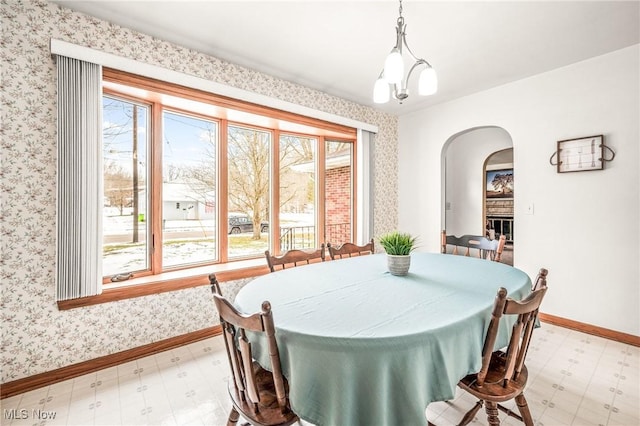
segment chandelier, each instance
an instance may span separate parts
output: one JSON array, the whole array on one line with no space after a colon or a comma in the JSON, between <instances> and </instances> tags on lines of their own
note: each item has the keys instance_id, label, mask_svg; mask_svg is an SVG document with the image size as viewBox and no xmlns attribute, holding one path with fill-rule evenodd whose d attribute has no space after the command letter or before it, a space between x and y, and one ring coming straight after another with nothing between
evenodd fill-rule
<instances>
[{"instance_id":1,"label":"chandelier","mask_svg":"<svg viewBox=\"0 0 640 426\"><path fill-rule=\"evenodd\" d=\"M397 35L396 44L387 57L385 61L384 67L375 83L373 97L375 103L387 103L390 98L390 93L401 103L409 96L408 87L408 82L414 70L421 66L426 67L421 71L418 83L418 93L422 96L430 95L436 93L437 89L437 77L435 71L425 59L417 58L413 53L409 47L406 40L406 27L402 13L402 0L400 0L399 11L396 30ZM405 69L403 57L403 46L414 62L405 77Z\"/></svg>"}]
</instances>

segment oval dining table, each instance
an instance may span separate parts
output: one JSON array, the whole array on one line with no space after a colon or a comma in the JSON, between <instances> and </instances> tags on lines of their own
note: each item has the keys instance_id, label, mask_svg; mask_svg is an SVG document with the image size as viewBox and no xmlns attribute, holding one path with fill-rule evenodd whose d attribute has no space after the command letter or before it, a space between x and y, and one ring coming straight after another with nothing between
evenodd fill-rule
<instances>
[{"instance_id":1,"label":"oval dining table","mask_svg":"<svg viewBox=\"0 0 640 426\"><path fill-rule=\"evenodd\" d=\"M316 425L426 425L425 410L430 402L453 399L458 380L479 369L484 338L498 287L505 287L510 297L519 299L530 292L531 280L523 271L501 263L461 256L430 253L412 253L410 273L405 276L391 276L386 267L386 253L328 261L280 271L256 278L239 291L234 302L240 310L249 313L259 311L262 302L268 300L272 306L283 371L289 383L291 408L303 419ZM268 354L261 340L253 343L254 356L264 367L269 365ZM496 345L497 349L506 345L509 325L505 323Z\"/></svg>"}]
</instances>

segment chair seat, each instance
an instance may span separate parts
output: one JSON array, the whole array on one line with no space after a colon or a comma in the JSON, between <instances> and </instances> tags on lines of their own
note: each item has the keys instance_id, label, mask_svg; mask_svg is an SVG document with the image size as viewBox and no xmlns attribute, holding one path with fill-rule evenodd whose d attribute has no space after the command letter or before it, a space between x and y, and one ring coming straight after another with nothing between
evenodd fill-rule
<instances>
[{"instance_id":1,"label":"chair seat","mask_svg":"<svg viewBox=\"0 0 640 426\"><path fill-rule=\"evenodd\" d=\"M503 386L503 381L505 365L505 354L501 351L495 351L492 355L488 372L483 386L479 388L476 383L477 373L471 374L459 381L458 386L480 399L495 402L504 402L512 399L516 396L522 393L527 382L528 374L526 366L523 366L517 380L509 380L507 386Z\"/></svg>"},{"instance_id":2,"label":"chair seat","mask_svg":"<svg viewBox=\"0 0 640 426\"><path fill-rule=\"evenodd\" d=\"M273 377L272 373L261 367L258 363L254 361L253 368L256 379L256 383L260 400L258 412L251 418L246 419L253 425L264 426L289 425L298 421L298 417L293 411L289 410L283 414L280 408L277 399ZM237 391L233 378L228 381L228 389L234 405L244 415L250 415L253 411L251 406L245 401L241 400ZM288 394L288 383L284 377L284 386Z\"/></svg>"}]
</instances>

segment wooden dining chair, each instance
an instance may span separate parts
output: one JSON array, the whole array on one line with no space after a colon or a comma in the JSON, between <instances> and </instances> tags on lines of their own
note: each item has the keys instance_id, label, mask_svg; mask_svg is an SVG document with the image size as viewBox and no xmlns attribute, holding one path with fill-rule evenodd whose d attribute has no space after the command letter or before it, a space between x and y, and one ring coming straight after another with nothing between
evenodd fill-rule
<instances>
[{"instance_id":1,"label":"wooden dining chair","mask_svg":"<svg viewBox=\"0 0 640 426\"><path fill-rule=\"evenodd\" d=\"M543 287L546 287L546 278L548 274L548 270L544 268L541 268L538 273L532 285L532 291L535 291Z\"/></svg>"},{"instance_id":2,"label":"wooden dining chair","mask_svg":"<svg viewBox=\"0 0 640 426\"><path fill-rule=\"evenodd\" d=\"M506 242L506 235L501 235L498 240L490 240L484 236L464 235L460 237L446 234L446 229L441 232L441 253L446 254L459 254L459 248L465 256L469 256L474 252L479 258L488 259L493 261L500 262ZM454 246L450 252L447 246Z\"/></svg>"},{"instance_id":3,"label":"wooden dining chair","mask_svg":"<svg viewBox=\"0 0 640 426\"><path fill-rule=\"evenodd\" d=\"M278 269L284 269L293 265L293 267L316 262L321 262L325 261L325 245L322 243L319 249L312 251L294 249L286 252L281 255L271 255L269 250L265 251L265 255L270 271L274 272Z\"/></svg>"},{"instance_id":4,"label":"wooden dining chair","mask_svg":"<svg viewBox=\"0 0 640 426\"><path fill-rule=\"evenodd\" d=\"M220 285L215 274L214 275L213 273L208 276L212 293L215 294L222 296Z\"/></svg>"},{"instance_id":5,"label":"wooden dining chair","mask_svg":"<svg viewBox=\"0 0 640 426\"><path fill-rule=\"evenodd\" d=\"M282 372L278 347L275 336L275 329L270 302L263 302L261 311L250 315L241 314L220 292L220 287L214 274L209 275L214 299L219 315L231 372L231 377L228 382L228 390L233 406L228 418L227 426L236 425L240 415L251 424L258 426L285 426L298 422L300 418L290 409L288 393L288 383ZM270 369L262 368L253 358L251 341L247 332L260 333L264 334L268 347L270 359Z\"/></svg>"},{"instance_id":6,"label":"wooden dining chair","mask_svg":"<svg viewBox=\"0 0 640 426\"><path fill-rule=\"evenodd\" d=\"M369 243L361 246L348 242L338 246L334 246L329 243L327 244L327 248L330 256L332 260L341 259L345 257L350 257L363 255L370 254L374 254L374 241L372 238Z\"/></svg>"},{"instance_id":7,"label":"wooden dining chair","mask_svg":"<svg viewBox=\"0 0 640 426\"><path fill-rule=\"evenodd\" d=\"M547 290L546 280L546 269L540 269L545 273L540 275L539 288L532 292L522 300L515 300L507 297L507 289L499 288L495 301L491 319L485 338L482 354L482 364L479 372L468 375L459 382L458 386L479 399L475 406L464 416L459 425L465 425L471 422L480 408L484 405L488 421L491 426L498 426L500 422L498 416L499 410L523 422L527 426L533 426L533 420L525 397L523 392L528 378L528 372L525 363L525 359L536 322L539 307ZM494 351L494 347L498 333L500 321L507 315L518 316L512 328L509 343L505 350ZM499 404L515 398L519 414L512 411Z\"/></svg>"}]
</instances>

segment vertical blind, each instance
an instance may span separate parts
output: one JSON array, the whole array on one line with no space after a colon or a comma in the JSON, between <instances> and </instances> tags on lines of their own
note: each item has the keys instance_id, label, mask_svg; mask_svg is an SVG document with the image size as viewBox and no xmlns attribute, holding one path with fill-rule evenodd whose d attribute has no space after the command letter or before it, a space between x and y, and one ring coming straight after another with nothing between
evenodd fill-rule
<instances>
[{"instance_id":1,"label":"vertical blind","mask_svg":"<svg viewBox=\"0 0 640 426\"><path fill-rule=\"evenodd\" d=\"M360 129L358 131L358 156L357 171L358 169L357 184L359 189L357 195L358 221L357 244L367 244L374 235L374 211L373 207L374 197L374 165L375 161L374 154L374 147L375 133Z\"/></svg>"},{"instance_id":2,"label":"vertical blind","mask_svg":"<svg viewBox=\"0 0 640 426\"><path fill-rule=\"evenodd\" d=\"M102 290L102 243L102 129L101 92L102 70L100 65L62 56L56 56L57 70L58 138L57 191L57 301L100 294Z\"/></svg>"}]
</instances>

